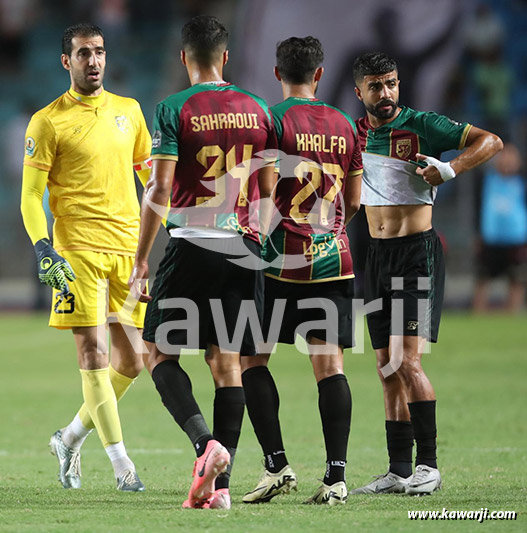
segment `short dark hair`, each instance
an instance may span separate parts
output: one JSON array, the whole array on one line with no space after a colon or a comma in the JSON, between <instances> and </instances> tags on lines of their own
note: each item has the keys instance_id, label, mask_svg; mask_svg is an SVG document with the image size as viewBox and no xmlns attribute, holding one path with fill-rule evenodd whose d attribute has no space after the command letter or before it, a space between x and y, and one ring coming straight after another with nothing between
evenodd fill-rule
<instances>
[{"instance_id":1,"label":"short dark hair","mask_svg":"<svg viewBox=\"0 0 527 533\"><path fill-rule=\"evenodd\" d=\"M353 76L356 84L358 84L368 75L381 75L386 74L392 71L397 71L397 64L392 58L381 52L372 52L363 54L356 58L353 65Z\"/></svg>"},{"instance_id":2,"label":"short dark hair","mask_svg":"<svg viewBox=\"0 0 527 533\"><path fill-rule=\"evenodd\" d=\"M62 53L71 56L72 48L72 38L79 36L84 37L101 36L104 41L104 36L103 32L101 28L93 24L87 23L78 23L80 24L73 25L67 28L64 32L62 40Z\"/></svg>"},{"instance_id":3,"label":"short dark hair","mask_svg":"<svg viewBox=\"0 0 527 533\"><path fill-rule=\"evenodd\" d=\"M217 59L219 55L225 51L228 40L228 31L217 17L201 15L193 18L183 26L181 35L183 49L190 54L200 65L209 65Z\"/></svg>"},{"instance_id":4,"label":"short dark hair","mask_svg":"<svg viewBox=\"0 0 527 533\"><path fill-rule=\"evenodd\" d=\"M286 83L297 84L302 84L310 82L316 70L324 60L324 54L321 42L316 37L308 36L303 38L293 37L278 43L276 53L277 68L280 75Z\"/></svg>"}]
</instances>

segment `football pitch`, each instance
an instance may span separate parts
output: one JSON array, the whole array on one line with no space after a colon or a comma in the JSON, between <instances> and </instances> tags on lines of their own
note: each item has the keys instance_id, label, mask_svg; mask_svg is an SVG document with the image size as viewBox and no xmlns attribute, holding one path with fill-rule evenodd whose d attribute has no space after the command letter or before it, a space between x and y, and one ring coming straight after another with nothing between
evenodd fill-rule
<instances>
[{"instance_id":1,"label":"football pitch","mask_svg":"<svg viewBox=\"0 0 527 533\"><path fill-rule=\"evenodd\" d=\"M95 433L88 438L82 450L82 490L64 490L57 480L58 465L46 446L52 433L69 422L81 403L80 382L72 334L48 328L46 315L1 315L2 358L0 392L0 531L20 532L169 531L264 531L278 533L288 531L338 532L435 530L442 531L527 531L527 430L526 409L527 387L527 321L525 315L518 317L498 315L479 317L462 314L444 314L439 342L425 358L425 368L433 383L438 397L438 429L439 465L444 481L443 490L421 499L402 495L352 496L343 507L304 506L301 502L313 494L323 474L325 461L315 382L307 356L298 354L294 348L281 346L270 363L281 395L281 418L288 457L299 478L299 491L258 506L241 504L243 493L253 488L262 471L261 454L249 420L245 419L231 484L233 508L229 511L186 510L180 509L191 482L193 451L186 437L169 416L145 370L119 405L126 446L147 489L145 493L121 493L116 491L111 466ZM349 488L371 481L371 475L385 473L386 463L382 393L375 370L375 358L367 339L365 354L346 352L345 367L352 391L353 409L347 476ZM408 511L420 510L441 511L445 508L449 511L517 511L516 521L409 520ZM192 377L195 395L211 425L213 382L201 356L184 356L182 363Z\"/></svg>"}]
</instances>

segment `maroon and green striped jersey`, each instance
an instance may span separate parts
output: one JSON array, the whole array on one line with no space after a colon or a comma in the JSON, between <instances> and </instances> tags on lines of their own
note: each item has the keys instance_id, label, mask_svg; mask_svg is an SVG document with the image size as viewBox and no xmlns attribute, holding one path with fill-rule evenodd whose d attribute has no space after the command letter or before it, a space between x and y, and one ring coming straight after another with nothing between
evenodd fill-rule
<instances>
[{"instance_id":1,"label":"maroon and green striped jersey","mask_svg":"<svg viewBox=\"0 0 527 533\"><path fill-rule=\"evenodd\" d=\"M191 226L235 231L259 242L260 238L257 209L251 209L251 203L259 201L258 170L266 164L263 151L267 150L274 155L277 145L271 114L264 100L229 83L222 82L197 84L167 98L158 104L154 118L152 152L152 159L171 159L177 161L171 196L171 209L167 221L167 229Z\"/></svg>"},{"instance_id":2,"label":"maroon and green striped jersey","mask_svg":"<svg viewBox=\"0 0 527 533\"><path fill-rule=\"evenodd\" d=\"M399 114L390 122L377 128L372 127L367 116L358 119L356 123L362 151L364 170L361 194L361 203L368 206L433 204L437 193L437 187L429 185L416 172L417 167L414 163L417 153L439 158L442 152L463 148L471 125L465 122L461 123L434 112L421 112L401 105Z\"/></svg>"},{"instance_id":3,"label":"maroon and green striped jersey","mask_svg":"<svg viewBox=\"0 0 527 533\"><path fill-rule=\"evenodd\" d=\"M280 215L280 221L265 243L265 259L270 265L266 270L266 275L281 280L300 283L329 281L354 276L349 243L345 228L344 197L346 177L362 173L362 159L355 124L347 114L317 99L291 97L271 108L278 140L279 152L277 164L280 174L276 190L276 205Z\"/></svg>"}]
</instances>

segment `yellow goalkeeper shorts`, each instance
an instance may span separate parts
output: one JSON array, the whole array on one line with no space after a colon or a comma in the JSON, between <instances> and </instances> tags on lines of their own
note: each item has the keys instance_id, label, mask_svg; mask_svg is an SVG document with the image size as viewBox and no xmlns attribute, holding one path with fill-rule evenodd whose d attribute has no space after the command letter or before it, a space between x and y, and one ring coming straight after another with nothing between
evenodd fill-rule
<instances>
[{"instance_id":1,"label":"yellow goalkeeper shorts","mask_svg":"<svg viewBox=\"0 0 527 533\"><path fill-rule=\"evenodd\" d=\"M70 294L64 297L60 297L57 290L53 289L53 295L49 325L61 329L68 329L74 327L85 327L102 325L109 321L117 321L125 325L142 328L147 305L132 297L127 283L134 264L134 257L116 254L88 251L61 251L60 253L70 264L77 279L73 282L69 282Z\"/></svg>"}]
</instances>

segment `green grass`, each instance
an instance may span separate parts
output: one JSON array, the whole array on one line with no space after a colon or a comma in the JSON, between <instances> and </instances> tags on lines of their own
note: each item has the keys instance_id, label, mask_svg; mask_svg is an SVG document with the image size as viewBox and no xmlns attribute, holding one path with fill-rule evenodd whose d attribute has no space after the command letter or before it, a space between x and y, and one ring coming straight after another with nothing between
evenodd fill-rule
<instances>
[{"instance_id":1,"label":"green grass","mask_svg":"<svg viewBox=\"0 0 527 533\"><path fill-rule=\"evenodd\" d=\"M440 466L445 489L426 498L411 498L403 496L354 497L342 508L301 506L301 502L313 493L324 470L324 454L315 385L308 359L281 345L271 364L281 395L281 417L288 457L299 478L299 491L261 506L247 506L240 503L243 493L252 488L261 472L261 453L246 416L232 480L233 509L229 512L181 510L191 479L193 452L186 438L164 409L148 375L144 373L120 405L126 445L148 490L143 494L122 494L115 490L111 467L96 435L90 436L83 449L83 488L79 491L65 491L56 480L57 465L46 446L52 432L68 423L81 403L80 380L71 333L48 329L44 315L1 316L2 356L0 390L0 531L26 532L163 531L407 531L431 529L438 531L527 531L527 426L526 422L527 324L525 316L516 318L501 316L479 317L448 313L443 320L440 343L426 356L425 366L438 395L438 437ZM382 394L375 371L374 355L366 341L366 354L346 354L346 370L353 392L353 420L348 459L348 486L366 483L371 475L383 473L386 467ZM409 521L406 511L422 509L440 510L444 507L450 510L514 510L520 513L516 522ZM185 356L182 363L192 376L195 393L207 419L211 421L212 379L201 357Z\"/></svg>"}]
</instances>

